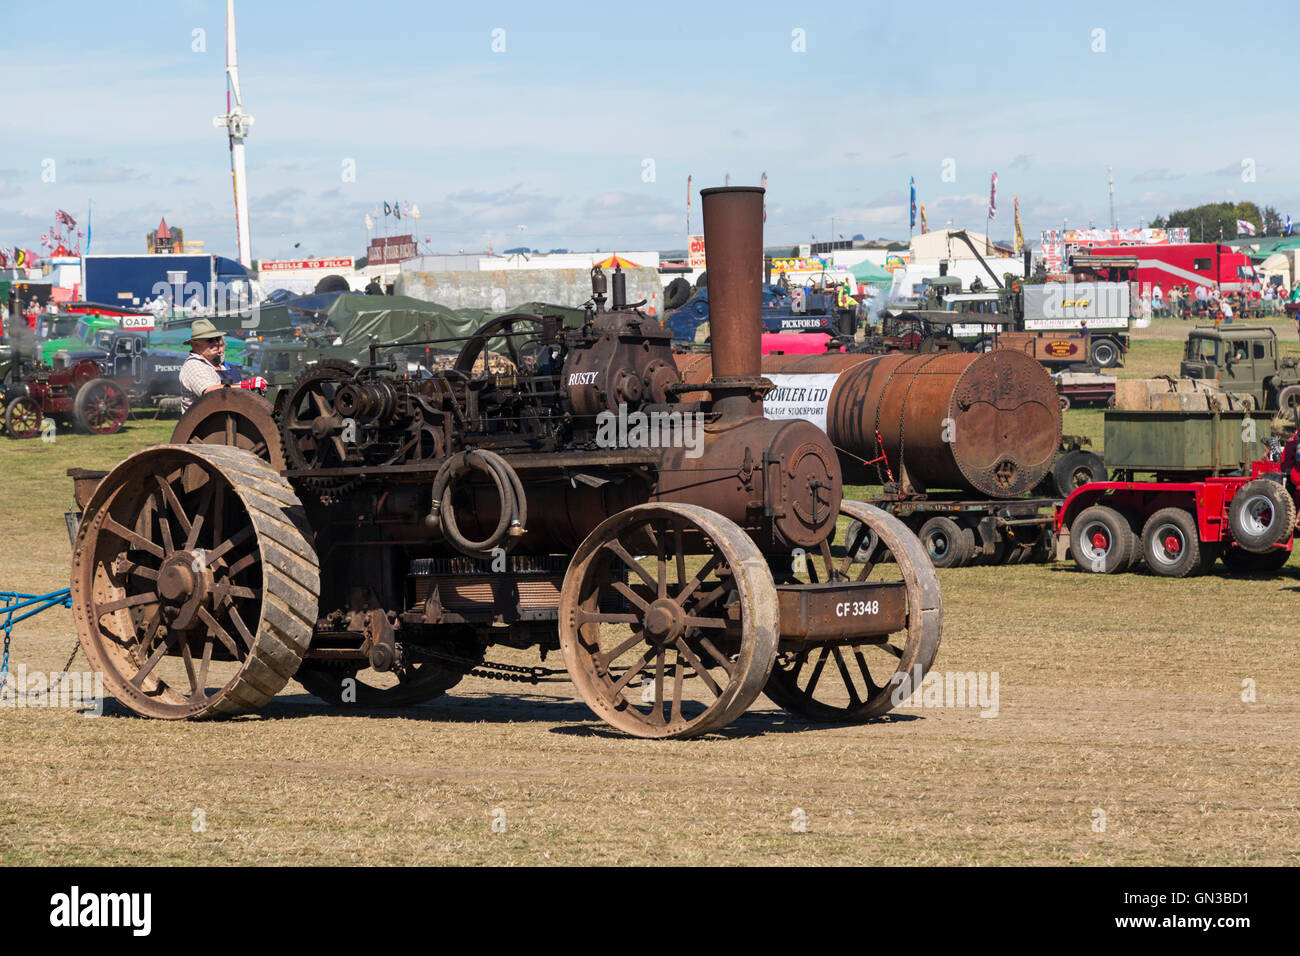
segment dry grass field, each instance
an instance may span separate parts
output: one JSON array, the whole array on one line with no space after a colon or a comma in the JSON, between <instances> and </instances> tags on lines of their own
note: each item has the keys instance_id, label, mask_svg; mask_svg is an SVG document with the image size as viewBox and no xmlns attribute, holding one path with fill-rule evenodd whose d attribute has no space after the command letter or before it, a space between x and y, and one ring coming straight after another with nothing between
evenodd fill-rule
<instances>
[{"instance_id":1,"label":"dry grass field","mask_svg":"<svg viewBox=\"0 0 1300 956\"><path fill-rule=\"evenodd\" d=\"M1300 859L1300 654L1294 613L1300 581L1300 558L1273 577L1170 580L1139 573L1111 577L1082 574L1065 565L967 568L941 572L946 622L937 671L998 673L997 715L977 707L908 708L867 726L827 727L791 718L763 698L727 731L696 741L655 743L626 738L596 721L563 678L534 687L469 678L442 699L404 713L366 712L327 707L292 684L260 714L220 723L179 724L138 719L110 701L98 719L59 709L0 708L0 862L11 864L659 864L1284 864ZM53 444L0 440L0 587L34 592L67 585L69 549L62 516L72 493L66 467L107 467L135 448L165 440L174 423L142 421L113 438L61 437ZM74 641L71 613L60 608L17 626L10 663L48 671L61 667ZM1141 333L1125 374L1175 373L1183 324L1166 320ZM1100 435L1101 413L1070 411L1065 430ZM534 664L532 653L495 650L489 659Z\"/></svg>"}]
</instances>

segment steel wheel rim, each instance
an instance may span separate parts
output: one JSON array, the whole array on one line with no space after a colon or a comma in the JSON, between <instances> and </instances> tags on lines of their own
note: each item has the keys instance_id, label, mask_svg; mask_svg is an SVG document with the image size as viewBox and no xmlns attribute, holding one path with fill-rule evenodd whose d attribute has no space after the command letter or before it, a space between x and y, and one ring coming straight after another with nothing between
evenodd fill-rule
<instances>
[{"instance_id":1,"label":"steel wheel rim","mask_svg":"<svg viewBox=\"0 0 1300 956\"><path fill-rule=\"evenodd\" d=\"M779 610L770 573L754 542L729 520L698 506L647 504L628 509L601 523L581 545L565 579L560 606L561 644L571 678L594 713L617 728L637 736L659 739L692 737L723 727L742 713L766 683L775 657L779 630ZM599 608L602 590L622 596L628 608L617 613ZM712 551L694 552L687 534L709 540ZM738 628L725 624L730 607L741 612ZM651 570L634 559L638 553L650 555Z\"/></svg>"},{"instance_id":2,"label":"steel wheel rim","mask_svg":"<svg viewBox=\"0 0 1300 956\"><path fill-rule=\"evenodd\" d=\"M1182 529L1172 522L1165 522L1154 529L1152 537L1153 546L1149 555L1164 566L1172 567L1178 564L1186 553L1187 549L1187 543L1185 535Z\"/></svg>"},{"instance_id":3,"label":"steel wheel rim","mask_svg":"<svg viewBox=\"0 0 1300 956\"><path fill-rule=\"evenodd\" d=\"M1109 528L1102 521L1093 521L1084 527L1079 547L1087 561L1103 560L1109 555L1114 545L1113 537ZM1104 548L1097 547L1094 542L1094 537L1099 531L1107 543Z\"/></svg>"},{"instance_id":4,"label":"steel wheel rim","mask_svg":"<svg viewBox=\"0 0 1300 956\"><path fill-rule=\"evenodd\" d=\"M1272 501L1263 495L1252 495L1246 501L1242 510L1242 522L1246 531L1253 535L1264 535L1270 530L1273 524L1275 512Z\"/></svg>"},{"instance_id":5,"label":"steel wheel rim","mask_svg":"<svg viewBox=\"0 0 1300 956\"><path fill-rule=\"evenodd\" d=\"M927 536L927 549L932 561L944 558L951 548L951 542L948 536L943 531L933 530Z\"/></svg>"}]
</instances>

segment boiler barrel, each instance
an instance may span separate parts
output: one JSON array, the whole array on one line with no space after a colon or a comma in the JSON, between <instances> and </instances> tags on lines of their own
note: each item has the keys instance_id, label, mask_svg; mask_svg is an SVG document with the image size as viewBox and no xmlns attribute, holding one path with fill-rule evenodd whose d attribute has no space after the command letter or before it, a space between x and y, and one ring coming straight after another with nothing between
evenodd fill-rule
<instances>
[{"instance_id":1,"label":"boiler barrel","mask_svg":"<svg viewBox=\"0 0 1300 956\"><path fill-rule=\"evenodd\" d=\"M984 353L888 354L884 355L840 354L762 357L762 373L777 386L764 399L767 418L804 418L824 428L834 445L858 460L873 460L882 453L875 434L879 433L887 463L898 479L904 466L912 483L924 490L959 490L998 498L1019 496L1033 489L1049 470L1061 439L1062 416L1056 389L1042 365L1025 354L1006 348ZM704 382L711 374L707 357L681 355L678 362L686 382Z\"/></svg>"}]
</instances>

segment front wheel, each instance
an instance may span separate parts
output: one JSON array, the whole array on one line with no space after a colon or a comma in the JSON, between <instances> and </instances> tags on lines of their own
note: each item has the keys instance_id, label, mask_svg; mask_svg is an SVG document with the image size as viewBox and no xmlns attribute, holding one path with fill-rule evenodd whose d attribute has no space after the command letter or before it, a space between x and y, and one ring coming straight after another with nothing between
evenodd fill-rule
<instances>
[{"instance_id":1,"label":"front wheel","mask_svg":"<svg viewBox=\"0 0 1300 956\"><path fill-rule=\"evenodd\" d=\"M1119 363L1120 351L1115 342L1109 339L1099 339L1093 341L1090 346L1089 355L1091 363L1097 368L1110 368L1115 366Z\"/></svg>"},{"instance_id":2,"label":"front wheel","mask_svg":"<svg viewBox=\"0 0 1300 956\"><path fill-rule=\"evenodd\" d=\"M753 540L736 523L701 506L674 503L636 505L605 520L579 545L562 587L559 612L561 645L570 677L590 709L609 724L633 736L657 739L694 737L726 726L746 709L767 683L777 652L780 623L778 597L772 574Z\"/></svg>"}]
</instances>

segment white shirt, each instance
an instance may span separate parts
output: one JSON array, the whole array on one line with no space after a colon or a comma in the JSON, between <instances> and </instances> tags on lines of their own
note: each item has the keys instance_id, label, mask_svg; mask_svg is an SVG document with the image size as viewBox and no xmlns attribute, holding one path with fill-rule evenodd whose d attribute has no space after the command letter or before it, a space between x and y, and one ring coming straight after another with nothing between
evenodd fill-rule
<instances>
[{"instance_id":1,"label":"white shirt","mask_svg":"<svg viewBox=\"0 0 1300 956\"><path fill-rule=\"evenodd\" d=\"M192 352L183 363L179 375L179 381L182 389L181 402L183 413L191 407L195 400L211 387L223 385L222 379L217 368L197 353Z\"/></svg>"}]
</instances>

